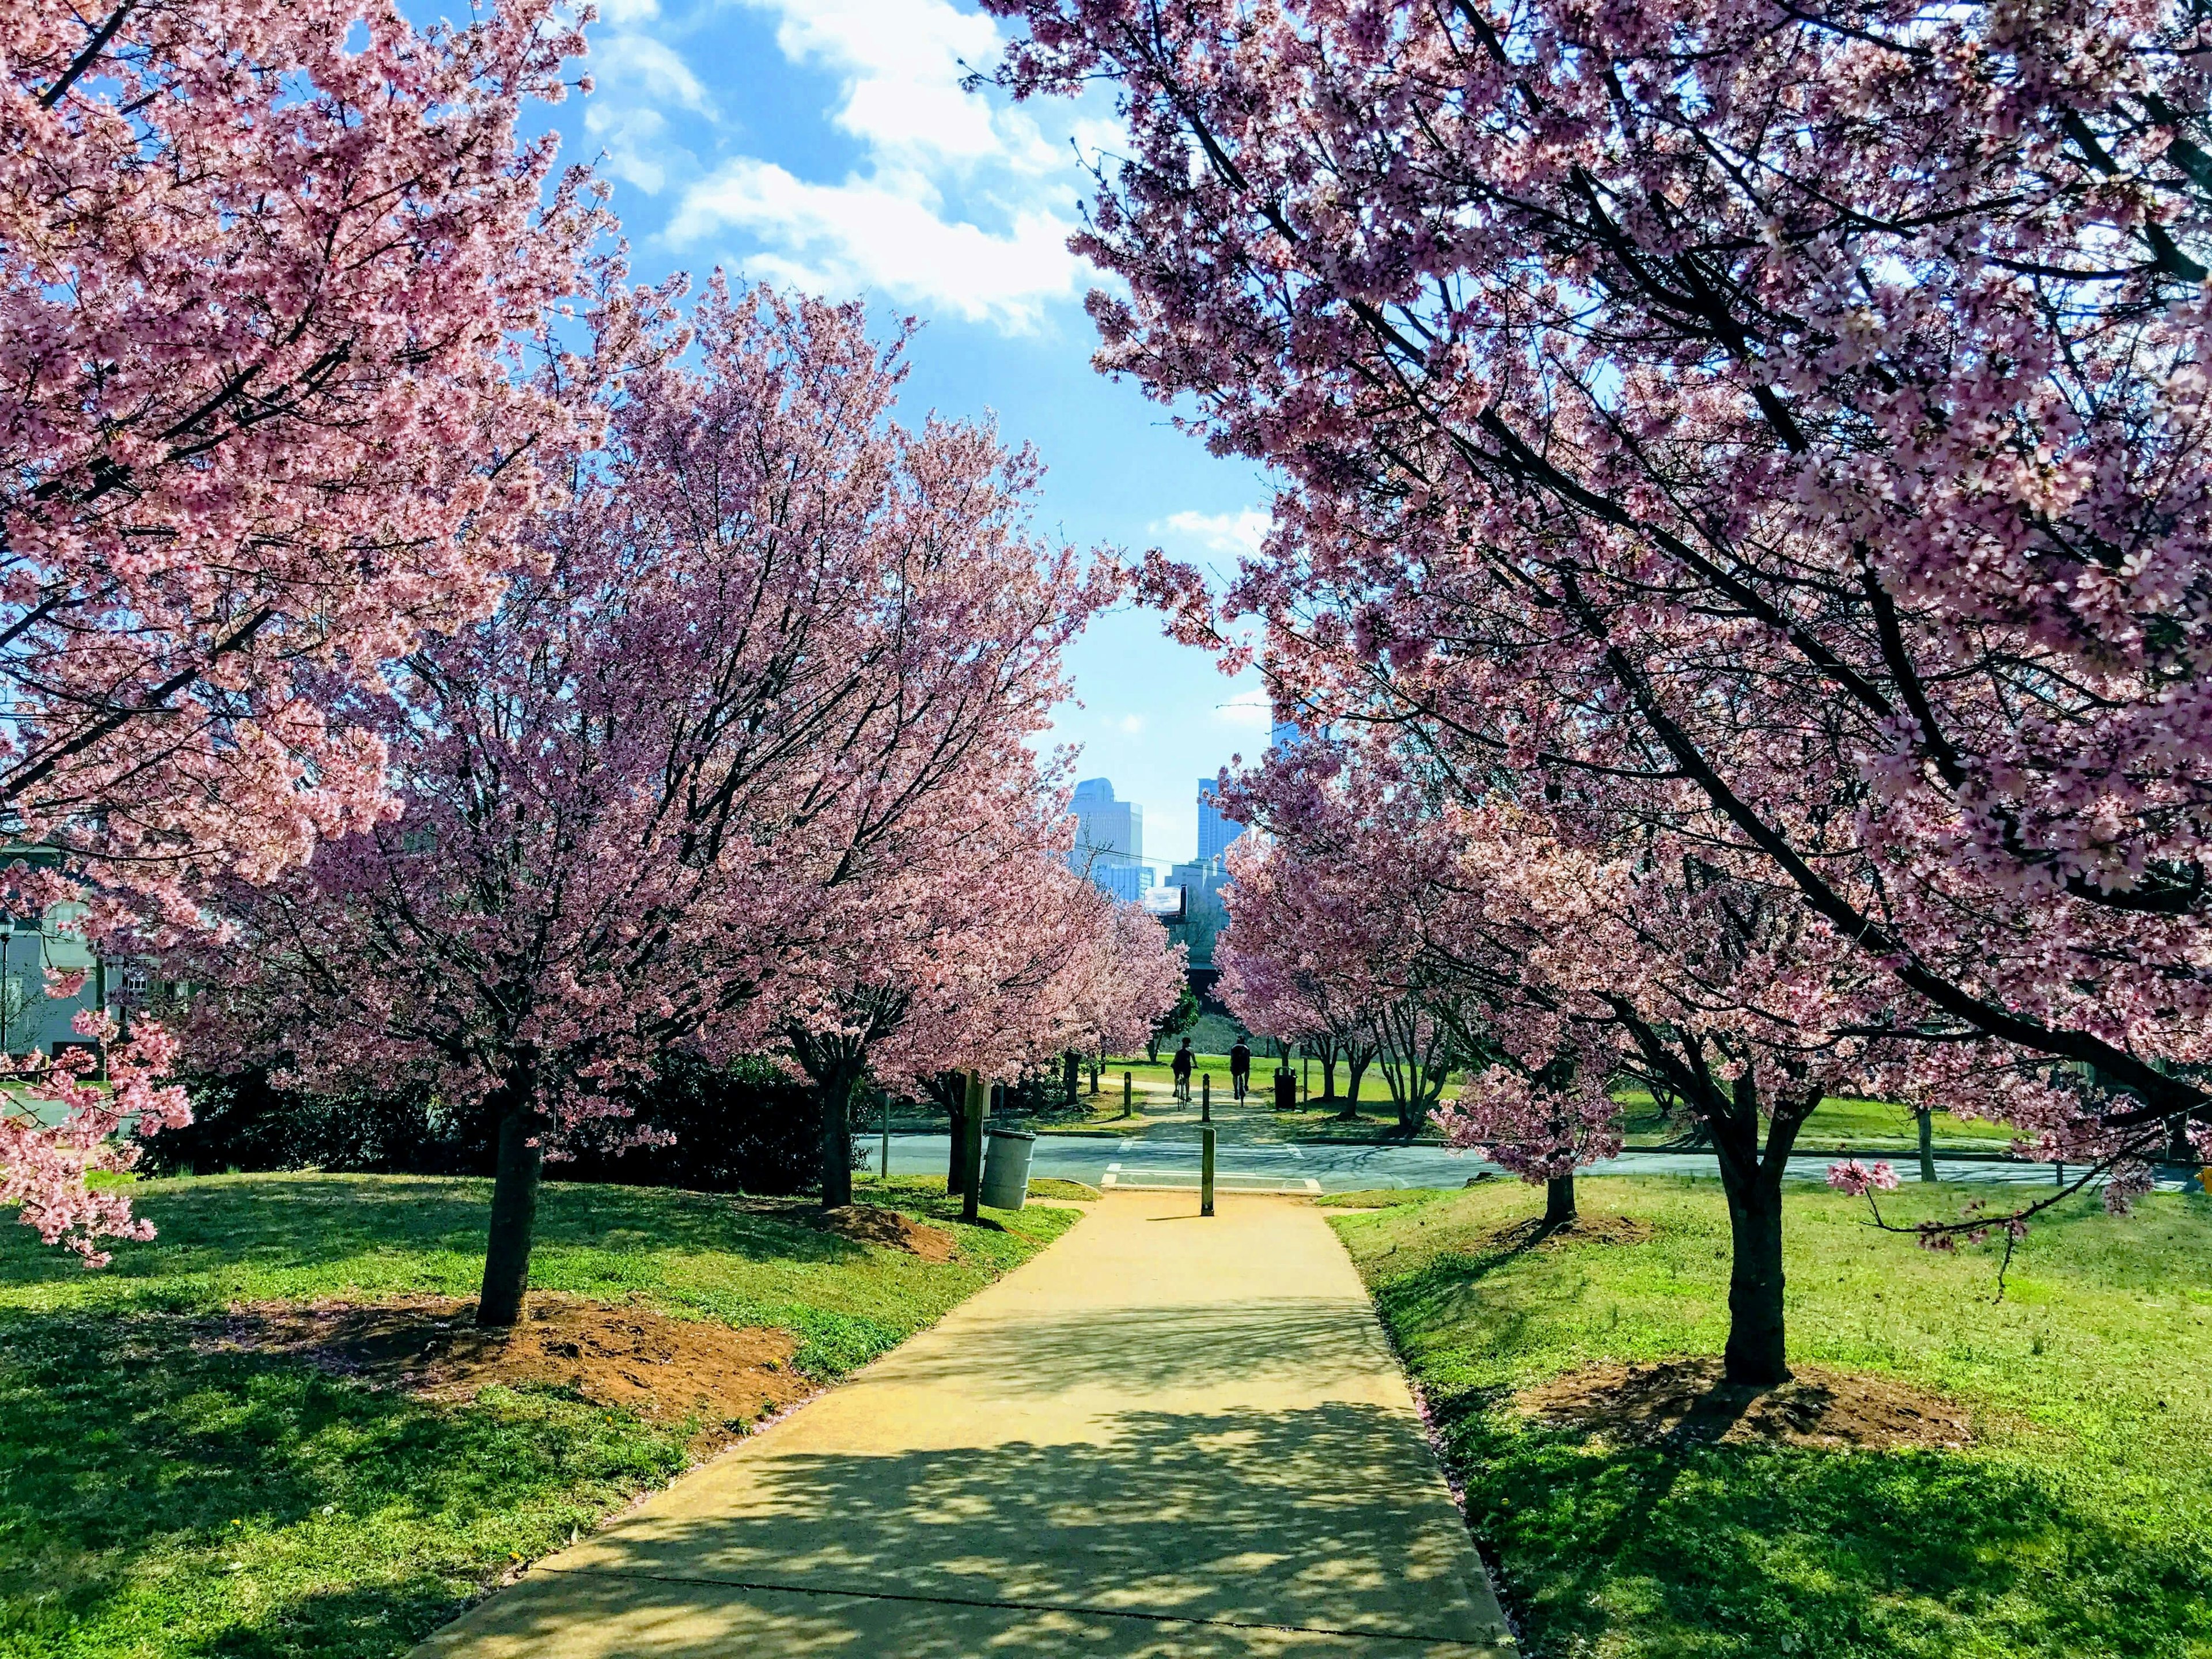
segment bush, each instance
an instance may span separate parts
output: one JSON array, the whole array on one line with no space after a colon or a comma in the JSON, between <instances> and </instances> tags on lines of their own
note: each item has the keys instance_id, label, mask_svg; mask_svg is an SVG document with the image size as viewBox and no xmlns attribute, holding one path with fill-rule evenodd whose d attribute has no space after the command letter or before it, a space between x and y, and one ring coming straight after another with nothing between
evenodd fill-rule
<instances>
[{"instance_id":1,"label":"bush","mask_svg":"<svg viewBox=\"0 0 2212 1659\"><path fill-rule=\"evenodd\" d=\"M652 1085L635 1092L633 1117L608 1124L606 1136L628 1139L640 1128L673 1137L672 1143L608 1152L587 1143L547 1170L553 1178L781 1196L820 1187L820 1111L812 1089L763 1059L742 1059L720 1068L686 1056L671 1055Z\"/></svg>"},{"instance_id":2,"label":"bush","mask_svg":"<svg viewBox=\"0 0 2212 1659\"><path fill-rule=\"evenodd\" d=\"M463 1121L421 1092L319 1096L272 1085L267 1069L254 1068L228 1074L195 1074L184 1077L195 1116L191 1125L152 1134L142 1142L141 1170L153 1176L216 1174L232 1170L254 1172L312 1168L362 1173L483 1174L491 1170L490 1136L482 1125Z\"/></svg>"},{"instance_id":3,"label":"bush","mask_svg":"<svg viewBox=\"0 0 2212 1659\"><path fill-rule=\"evenodd\" d=\"M549 1179L782 1195L818 1187L820 1116L811 1090L764 1060L743 1060L721 1067L671 1054L655 1081L634 1091L631 1118L601 1121L545 1166ZM187 1077L195 1121L146 1139L140 1169L153 1176L309 1169L384 1174L489 1174L493 1167L493 1126L479 1113L454 1111L422 1092L321 1096L271 1085L266 1069ZM641 1128L670 1144L624 1147Z\"/></svg>"}]
</instances>

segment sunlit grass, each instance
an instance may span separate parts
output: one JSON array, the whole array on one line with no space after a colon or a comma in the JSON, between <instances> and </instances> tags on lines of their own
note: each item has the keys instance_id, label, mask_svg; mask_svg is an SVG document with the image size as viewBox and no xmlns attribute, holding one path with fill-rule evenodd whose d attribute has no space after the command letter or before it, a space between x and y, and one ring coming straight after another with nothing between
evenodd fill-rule
<instances>
[{"instance_id":1,"label":"sunlit grass","mask_svg":"<svg viewBox=\"0 0 2212 1659\"><path fill-rule=\"evenodd\" d=\"M1442 1425L1450 1457L1467 1482L1471 1516L1540 1655L1896 1659L2168 1659L2212 1652L2212 1200L2157 1195L2132 1219L2111 1219L2084 1199L2031 1231L1997 1300L1996 1262L1984 1252L1940 1255L1866 1226L1864 1205L1808 1185L1787 1194L1790 1350L1793 1363L1888 1373L1969 1405L1980 1439L1965 1452L1843 1453L1729 1446L1626 1451L1532 1424L1510 1407L1513 1392L1589 1363L1717 1353L1726 1334L1728 1219L1717 1184L1639 1176L1583 1180L1581 1208L1644 1218L1656 1233L1647 1244L1561 1244L1515 1253L1486 1243L1501 1224L1536 1212L1537 1194L1499 1182L1335 1221ZM1957 1212L1958 1189L1906 1189L1887 1200L1897 1218Z\"/></svg>"},{"instance_id":2,"label":"sunlit grass","mask_svg":"<svg viewBox=\"0 0 2212 1659\"><path fill-rule=\"evenodd\" d=\"M139 1183L135 1199L161 1230L155 1243L118 1249L112 1267L89 1273L13 1225L0 1225L0 1654L10 1659L167 1659L172 1655L382 1656L403 1652L513 1563L542 1554L687 1465L687 1430L595 1407L564 1390L488 1389L469 1403L434 1405L325 1376L293 1359L216 1350L205 1319L234 1302L473 1294L481 1266L487 1183L422 1177L233 1176ZM882 1352L1060 1233L1075 1218L1063 1208L991 1213L994 1227L958 1228L939 1181L894 1180L886 1196L908 1212L957 1231L959 1258L942 1265L741 1210L713 1195L554 1183L543 1197L532 1278L537 1288L641 1302L672 1316L777 1327L799 1339L800 1367L827 1381Z\"/></svg>"}]
</instances>

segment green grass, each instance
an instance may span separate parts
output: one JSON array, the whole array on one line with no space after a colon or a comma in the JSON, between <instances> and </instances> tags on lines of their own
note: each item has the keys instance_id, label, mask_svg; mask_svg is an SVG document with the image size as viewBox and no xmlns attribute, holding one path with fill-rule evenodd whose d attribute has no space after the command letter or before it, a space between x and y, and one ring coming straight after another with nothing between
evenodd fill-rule
<instances>
[{"instance_id":1,"label":"green grass","mask_svg":"<svg viewBox=\"0 0 2212 1659\"><path fill-rule=\"evenodd\" d=\"M1095 1202L1103 1196L1099 1189L1086 1183L1072 1180L1047 1177L1031 1177L1028 1186L1029 1195L1033 1198L1065 1200L1080 1202Z\"/></svg>"},{"instance_id":2,"label":"green grass","mask_svg":"<svg viewBox=\"0 0 2212 1659\"><path fill-rule=\"evenodd\" d=\"M1798 1146L1810 1150L1848 1144L1854 1151L1917 1152L1917 1127L1911 1109L1898 1103L1844 1097L1827 1097L1800 1130ZM2014 1126L1999 1121L1957 1118L1939 1110L1931 1121L1931 1139L1937 1150L2003 1153L2021 1133ZM1661 1118L1650 1095L1638 1089L1617 1092L1624 1110L1623 1127L1630 1146L1656 1146L1669 1143L1682 1135L1685 1120Z\"/></svg>"},{"instance_id":3,"label":"green grass","mask_svg":"<svg viewBox=\"0 0 2212 1659\"><path fill-rule=\"evenodd\" d=\"M2206 1199L2157 1195L2133 1219L2106 1218L2087 1200L2038 1224L2019 1252L2000 1303L1990 1254L1936 1255L1865 1226L1863 1203L1796 1187L1787 1199L1791 1360L1893 1375L1969 1405L1980 1437L1965 1452L1832 1452L1737 1446L1624 1449L1531 1422L1509 1407L1513 1392L1589 1362L1717 1353L1725 1334L1727 1219L1713 1183L1632 1176L1582 1182L1582 1209L1646 1218L1656 1237L1644 1245L1561 1244L1514 1255L1483 1244L1491 1230L1536 1212L1535 1194L1503 1182L1334 1222L1437 1418L1449 1458L1466 1483L1471 1521L1528 1635L1529 1652L1558 1659L1763 1659L1800 1653L1827 1659L2171 1659L2212 1654L2212 1213ZM1898 1218L1955 1212L1959 1193L1905 1190L1885 1201Z\"/></svg>"},{"instance_id":4,"label":"green grass","mask_svg":"<svg viewBox=\"0 0 2212 1659\"><path fill-rule=\"evenodd\" d=\"M1376 1210L1425 1204L1458 1189L1431 1188L1376 1188L1341 1192L1317 1196L1310 1201L1317 1207L1329 1209Z\"/></svg>"},{"instance_id":5,"label":"green grass","mask_svg":"<svg viewBox=\"0 0 2212 1659\"><path fill-rule=\"evenodd\" d=\"M0 1225L0 1655L8 1659L145 1659L398 1655L515 1562L541 1555L686 1466L688 1431L596 1407L563 1390L486 1389L472 1402L439 1406L357 1385L278 1357L210 1351L208 1316L235 1301L473 1293L480 1266L487 1183L401 1177L258 1176L139 1183L136 1200L161 1231L155 1243L118 1249L113 1267L90 1273L13 1224ZM827 1382L887 1349L1063 1231L1074 1215L1052 1207L991 1214L994 1227L958 1228L956 1210L923 1179L890 1182L890 1202L959 1232L959 1257L940 1265L737 1209L709 1195L551 1183L540 1204L534 1286L645 1304L673 1316L777 1327L798 1338L800 1368Z\"/></svg>"}]
</instances>

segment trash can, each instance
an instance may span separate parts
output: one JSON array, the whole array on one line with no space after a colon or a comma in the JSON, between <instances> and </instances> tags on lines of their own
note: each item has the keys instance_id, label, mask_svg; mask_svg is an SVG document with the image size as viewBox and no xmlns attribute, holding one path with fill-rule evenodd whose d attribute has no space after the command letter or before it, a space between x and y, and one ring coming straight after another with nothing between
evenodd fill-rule
<instances>
[{"instance_id":1,"label":"trash can","mask_svg":"<svg viewBox=\"0 0 2212 1659\"><path fill-rule=\"evenodd\" d=\"M1285 1066L1275 1071L1273 1082L1274 1108L1278 1110L1296 1110L1297 1104L1296 1073Z\"/></svg>"},{"instance_id":2,"label":"trash can","mask_svg":"<svg viewBox=\"0 0 2212 1659\"><path fill-rule=\"evenodd\" d=\"M1036 1136L1032 1133L1018 1129L992 1127L986 1128L987 1145L979 1201L988 1207L1014 1210L1024 1208Z\"/></svg>"}]
</instances>

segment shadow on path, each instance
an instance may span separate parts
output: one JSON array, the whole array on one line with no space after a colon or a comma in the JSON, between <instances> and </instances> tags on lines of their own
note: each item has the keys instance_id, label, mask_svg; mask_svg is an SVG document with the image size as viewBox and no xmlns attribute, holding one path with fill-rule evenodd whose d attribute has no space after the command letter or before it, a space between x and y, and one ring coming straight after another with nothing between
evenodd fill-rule
<instances>
[{"instance_id":1,"label":"shadow on path","mask_svg":"<svg viewBox=\"0 0 2212 1659\"><path fill-rule=\"evenodd\" d=\"M1425 1449L1395 1413L1339 1403L1301 1411L1127 1415L1104 1425L1097 1443L1006 1445L875 1455L787 1455L763 1458L739 1505L708 1517L633 1522L602 1535L467 1620L468 1636L498 1639L470 1653L613 1654L593 1632L619 1612L624 1655L887 1653L909 1659L962 1659L990 1650L1047 1659L1083 1652L1234 1655L1313 1647L1377 1654L1492 1652L1460 1572L1468 1558L1455 1515L1431 1499Z\"/></svg>"}]
</instances>

